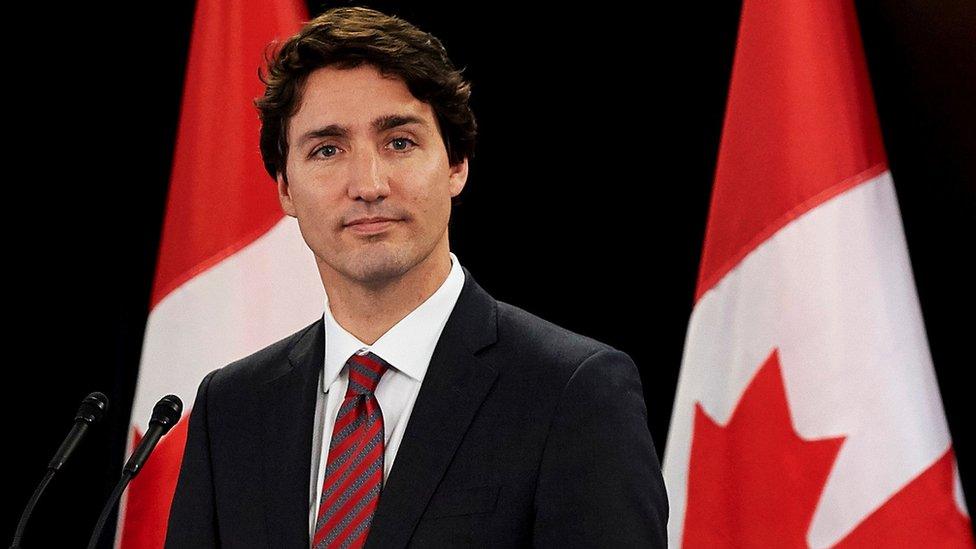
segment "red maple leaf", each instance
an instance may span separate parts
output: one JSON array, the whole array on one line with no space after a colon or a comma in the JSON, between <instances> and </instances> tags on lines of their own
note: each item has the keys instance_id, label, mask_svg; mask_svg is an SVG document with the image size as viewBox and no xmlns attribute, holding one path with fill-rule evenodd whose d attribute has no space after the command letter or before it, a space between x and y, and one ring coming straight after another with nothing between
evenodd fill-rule
<instances>
[{"instance_id":1,"label":"red maple leaf","mask_svg":"<svg viewBox=\"0 0 976 549\"><path fill-rule=\"evenodd\" d=\"M784 388L778 355L775 349L753 378L724 428L714 421L697 404L689 468L688 493L683 543L684 547L807 547L806 535L824 485L845 437L804 441L794 430ZM953 499L953 455L951 450L904 487L864 520L834 547L839 549L893 547L974 548L971 522L958 508Z\"/></svg>"},{"instance_id":2,"label":"red maple leaf","mask_svg":"<svg viewBox=\"0 0 976 549\"><path fill-rule=\"evenodd\" d=\"M807 547L806 534L825 482L843 442L843 437L810 441L799 438L793 427L781 374L778 353L775 349L756 374L724 427L713 421L697 403L691 451L683 547Z\"/></svg>"}]
</instances>

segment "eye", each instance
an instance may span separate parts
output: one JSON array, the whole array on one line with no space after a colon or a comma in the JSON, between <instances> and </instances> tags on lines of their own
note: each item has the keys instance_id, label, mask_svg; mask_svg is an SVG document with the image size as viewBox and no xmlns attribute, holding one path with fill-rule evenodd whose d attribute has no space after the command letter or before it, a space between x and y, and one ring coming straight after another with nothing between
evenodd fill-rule
<instances>
[{"instance_id":1,"label":"eye","mask_svg":"<svg viewBox=\"0 0 976 549\"><path fill-rule=\"evenodd\" d=\"M394 150L399 151L404 151L408 150L408 145L412 145L416 146L416 143L412 140L408 138L402 137L397 138L393 138L390 142L393 146Z\"/></svg>"},{"instance_id":2,"label":"eye","mask_svg":"<svg viewBox=\"0 0 976 549\"><path fill-rule=\"evenodd\" d=\"M334 145L324 145L312 151L311 156L318 156L322 158L329 158L335 156L339 148ZM323 151L327 153L323 155L318 154Z\"/></svg>"}]
</instances>

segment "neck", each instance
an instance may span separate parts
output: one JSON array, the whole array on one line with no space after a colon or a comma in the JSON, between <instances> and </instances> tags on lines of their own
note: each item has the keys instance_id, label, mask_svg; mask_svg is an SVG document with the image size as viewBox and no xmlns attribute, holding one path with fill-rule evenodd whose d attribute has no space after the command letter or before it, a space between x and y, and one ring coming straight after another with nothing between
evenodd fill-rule
<instances>
[{"instance_id":1,"label":"neck","mask_svg":"<svg viewBox=\"0 0 976 549\"><path fill-rule=\"evenodd\" d=\"M351 280L338 277L326 284L330 310L337 323L364 343L371 345L397 323L429 298L443 284L451 270L451 259L447 249L440 253L436 250L429 257L403 274L380 287L368 287Z\"/></svg>"}]
</instances>

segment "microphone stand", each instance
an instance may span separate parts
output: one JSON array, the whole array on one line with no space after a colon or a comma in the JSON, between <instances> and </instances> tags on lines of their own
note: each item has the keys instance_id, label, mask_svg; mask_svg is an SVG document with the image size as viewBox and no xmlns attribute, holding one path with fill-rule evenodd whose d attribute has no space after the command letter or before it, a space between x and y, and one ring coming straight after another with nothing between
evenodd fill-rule
<instances>
[{"instance_id":1,"label":"microphone stand","mask_svg":"<svg viewBox=\"0 0 976 549\"><path fill-rule=\"evenodd\" d=\"M93 392L86 397L80 406L75 418L75 423L49 464L47 471L31 497L20 518L11 544L10 549L20 549L20 543L29 520L39 499L55 475L73 452L87 432L88 427L101 419L108 407L108 399L103 393Z\"/></svg>"},{"instance_id":2,"label":"microphone stand","mask_svg":"<svg viewBox=\"0 0 976 549\"><path fill-rule=\"evenodd\" d=\"M104 525L129 482L136 476L161 438L178 422L182 414L183 403L176 395L166 395L154 407L146 434L123 468L123 474L103 509L89 542L88 549L95 549L97 543L100 538Z\"/></svg>"}]
</instances>

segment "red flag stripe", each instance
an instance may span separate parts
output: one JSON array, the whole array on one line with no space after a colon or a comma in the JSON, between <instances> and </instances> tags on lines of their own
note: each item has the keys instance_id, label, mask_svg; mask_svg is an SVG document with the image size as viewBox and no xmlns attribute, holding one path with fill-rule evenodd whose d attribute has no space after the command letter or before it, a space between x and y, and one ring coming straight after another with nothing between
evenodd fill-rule
<instances>
[{"instance_id":1,"label":"red flag stripe","mask_svg":"<svg viewBox=\"0 0 976 549\"><path fill-rule=\"evenodd\" d=\"M260 125L252 100L263 93L263 85L257 77L257 68L262 65L264 48L274 38L282 39L297 30L298 22L305 18L303 6L296 2L269 3L238 0L233 2L200 1L196 7L172 174L151 301L152 308L174 289L248 245L270 229L283 216L272 181L264 170L257 141Z\"/></svg>"},{"instance_id":2,"label":"red flag stripe","mask_svg":"<svg viewBox=\"0 0 976 549\"><path fill-rule=\"evenodd\" d=\"M196 5L170 183L150 304L152 312L174 290L267 234L283 218L272 181L264 171L258 144L259 120L252 100L263 93L263 85L256 76L266 47L273 39L283 39L295 33L307 16L304 3L291 0L260 2L249 0L200 0ZM187 425L185 417L160 443L153 457L127 489L120 507L117 546L124 548L162 548L172 499L182 458ZM137 394L160 380L149 370L141 372ZM137 400L132 414L143 413ZM133 439L142 436L135 427ZM198 320L186 318L188 325Z\"/></svg>"},{"instance_id":3,"label":"red flag stripe","mask_svg":"<svg viewBox=\"0 0 976 549\"><path fill-rule=\"evenodd\" d=\"M850 2L770 2L743 9L696 296L696 302L745 256L785 224L836 195L883 172L887 164L877 120L854 7ZM835 78L838 73L850 78Z\"/></svg>"}]
</instances>

